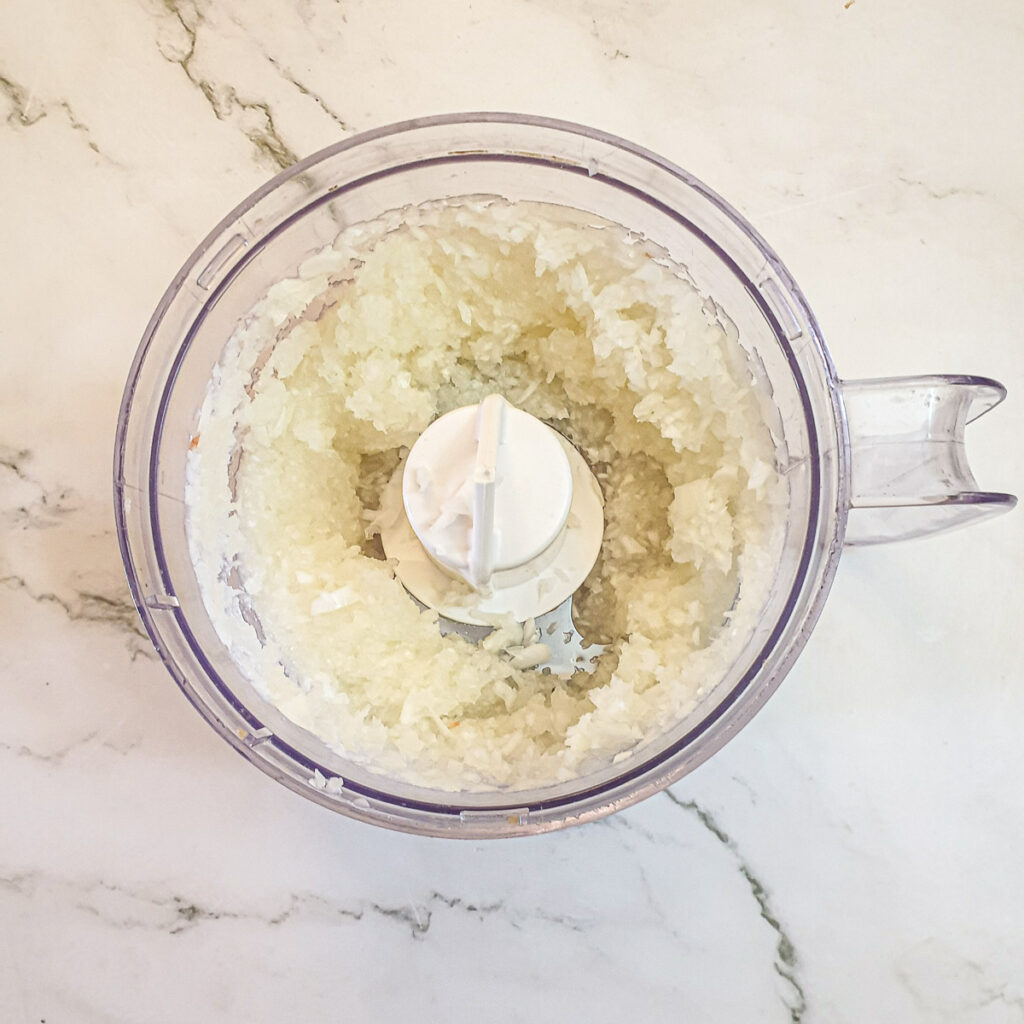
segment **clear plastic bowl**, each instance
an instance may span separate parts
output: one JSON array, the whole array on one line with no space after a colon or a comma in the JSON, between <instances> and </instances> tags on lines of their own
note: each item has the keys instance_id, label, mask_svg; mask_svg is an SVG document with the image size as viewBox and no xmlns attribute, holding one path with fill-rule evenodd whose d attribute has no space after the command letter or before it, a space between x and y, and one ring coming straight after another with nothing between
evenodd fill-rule
<instances>
[{"instance_id":1,"label":"clear plastic bowl","mask_svg":"<svg viewBox=\"0 0 1024 1024\"><path fill-rule=\"evenodd\" d=\"M156 649L186 696L223 738L261 770L311 800L365 822L421 834L474 838L537 833L597 818L649 796L692 770L728 741L765 704L802 648L828 594L856 491L851 490L851 444L840 384L807 303L776 255L742 218L707 187L669 162L618 138L580 126L513 115L477 114L415 120L351 138L293 166L240 205L207 237L170 284L147 328L129 376L118 422L114 472L117 530L131 591ZM304 258L333 241L342 227L412 203L471 194L488 194L583 208L645 235L668 251L738 327L740 340L778 409L773 428L791 496L784 548L761 623L724 677L690 716L619 764L561 785L538 789L458 794L410 786L357 767L284 717L258 694L234 664L206 614L185 537L184 476L188 444L213 369L237 321L277 280L292 276ZM900 520L900 495L890 493L880 505L864 491L866 541L898 535L875 511ZM999 385L970 378L922 378L943 389L965 380L973 402L999 401ZM913 507L939 509L939 527L965 506L962 489L948 501L913 498ZM869 405L882 395L874 382L859 385ZM954 433L939 439L948 453L958 440ZM904 382L889 382L900 395L906 397ZM998 499L972 503L994 509Z\"/></svg>"}]
</instances>

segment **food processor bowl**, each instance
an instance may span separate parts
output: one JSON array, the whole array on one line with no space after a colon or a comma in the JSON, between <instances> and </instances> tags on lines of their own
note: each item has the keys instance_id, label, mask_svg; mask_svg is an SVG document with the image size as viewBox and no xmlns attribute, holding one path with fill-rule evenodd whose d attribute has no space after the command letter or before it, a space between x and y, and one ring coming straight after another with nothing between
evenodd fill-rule
<instances>
[{"instance_id":1,"label":"food processor bowl","mask_svg":"<svg viewBox=\"0 0 1024 1024\"><path fill-rule=\"evenodd\" d=\"M413 120L356 136L302 161L268 183L228 215L200 245L168 287L146 330L128 378L117 427L114 474L117 531L129 583L143 622L164 663L188 699L226 741L265 773L311 800L362 821L414 833L470 838L532 834L591 820L646 798L691 771L736 734L775 690L804 645L825 601L846 535L870 542L929 532L1012 506L1012 496L978 492L962 452L963 426L1001 398L1000 385L982 378L934 377L841 385L806 300L778 257L737 212L693 176L642 148L590 128L547 119L503 114L467 114ZM360 767L290 721L260 695L232 659L206 612L186 538L185 475L189 443L211 376L236 325L275 282L294 276L301 261L332 242L342 229L414 203L479 195L563 205L618 223L663 248L733 327L761 392L789 502L774 581L756 627L726 672L685 719L600 771L549 787L462 793L417 787ZM906 464L919 467L908 480Z\"/></svg>"}]
</instances>

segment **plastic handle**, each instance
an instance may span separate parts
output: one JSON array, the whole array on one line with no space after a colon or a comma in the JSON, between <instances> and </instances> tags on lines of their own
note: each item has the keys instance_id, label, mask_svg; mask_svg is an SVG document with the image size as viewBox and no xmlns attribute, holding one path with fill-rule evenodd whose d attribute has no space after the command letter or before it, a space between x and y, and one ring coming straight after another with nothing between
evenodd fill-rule
<instances>
[{"instance_id":1,"label":"plastic handle","mask_svg":"<svg viewBox=\"0 0 1024 1024\"><path fill-rule=\"evenodd\" d=\"M844 382L841 387L849 434L851 461L851 500L845 542L851 545L874 544L943 532L1013 508L1017 499L1011 494L979 491L967 460L964 439L965 426L995 406L1006 396L1005 387L991 379L969 376L920 376Z\"/></svg>"},{"instance_id":2,"label":"plastic handle","mask_svg":"<svg viewBox=\"0 0 1024 1024\"><path fill-rule=\"evenodd\" d=\"M498 464L501 445L504 438L506 403L502 396L492 393L480 403L476 424L476 452L473 476L473 517L468 564L468 579L475 588L487 587L494 570L496 540L494 527L495 513L495 493L499 468Z\"/></svg>"}]
</instances>

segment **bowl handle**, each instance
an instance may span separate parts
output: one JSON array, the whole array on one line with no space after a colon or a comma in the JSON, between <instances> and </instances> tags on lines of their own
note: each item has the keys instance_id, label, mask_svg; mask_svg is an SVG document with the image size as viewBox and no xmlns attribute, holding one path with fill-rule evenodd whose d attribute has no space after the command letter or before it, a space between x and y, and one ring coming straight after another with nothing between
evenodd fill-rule
<instances>
[{"instance_id":1,"label":"bowl handle","mask_svg":"<svg viewBox=\"0 0 1024 1024\"><path fill-rule=\"evenodd\" d=\"M967 460L964 439L965 427L1003 400L1007 390L995 380L975 376L933 375L842 382L841 389L850 439L851 469L851 496L845 543L863 545L911 538L946 531L1013 508L1017 499L1011 494L979 491Z\"/></svg>"}]
</instances>

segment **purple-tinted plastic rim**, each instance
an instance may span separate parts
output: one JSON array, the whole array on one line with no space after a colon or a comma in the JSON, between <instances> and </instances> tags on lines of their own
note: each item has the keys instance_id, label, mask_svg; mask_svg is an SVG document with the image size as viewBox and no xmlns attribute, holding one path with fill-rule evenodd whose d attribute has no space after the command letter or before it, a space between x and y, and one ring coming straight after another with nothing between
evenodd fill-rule
<instances>
[{"instance_id":1,"label":"purple-tinted plastic rim","mask_svg":"<svg viewBox=\"0 0 1024 1024\"><path fill-rule=\"evenodd\" d=\"M178 372L198 328L238 272L274 238L312 210L374 180L428 165L489 161L537 164L592 177L642 200L699 237L736 275L770 326L791 368L803 408L810 452L810 511L795 581L769 637L743 677L701 722L663 751L602 784L551 799L526 804L520 799L473 806L472 811L483 813L526 809L537 812L592 800L650 774L676 757L723 717L746 692L773 651L793 613L812 558L818 533L821 478L818 433L803 377L785 332L758 288L721 246L682 214L635 187L572 162L525 154L468 152L414 160L367 175L330 190L280 222L245 253L210 294L182 342L163 387L150 449L159 450L167 406ZM523 115L482 113L416 119L365 132L313 154L270 180L231 212L212 231L175 276L149 322L132 365L119 412L114 451L114 504L119 545L133 599L157 653L190 702L243 757L277 778L263 757L226 728L201 698L163 643L144 598L129 546L123 504L123 465L126 434L138 375L158 327L175 294L216 238L279 185L342 151L384 137L424 127L493 122L519 123L556 129L606 143L648 160L694 189L726 215L759 250L786 285L812 330L814 347L833 385L839 382L811 309L779 258L752 226L720 196L677 166L639 146L609 134L569 122ZM822 607L834 575L846 522L846 472L840 471L835 533L816 598L810 603L799 635L774 673L777 686L804 645ZM194 635L180 606L168 609L206 677L255 732L267 728L238 698L217 672ZM413 800L360 784L346 777L345 790L383 804L457 818L465 808L453 793L453 803ZM168 596L175 595L164 553L158 511L156 462L151 459L149 480L150 526L160 578ZM332 775L332 770L292 747L275 734L267 741L306 771ZM841 404L833 392L833 409L841 436L840 459L846 448L846 423ZM773 685L757 706L775 690Z\"/></svg>"}]
</instances>

